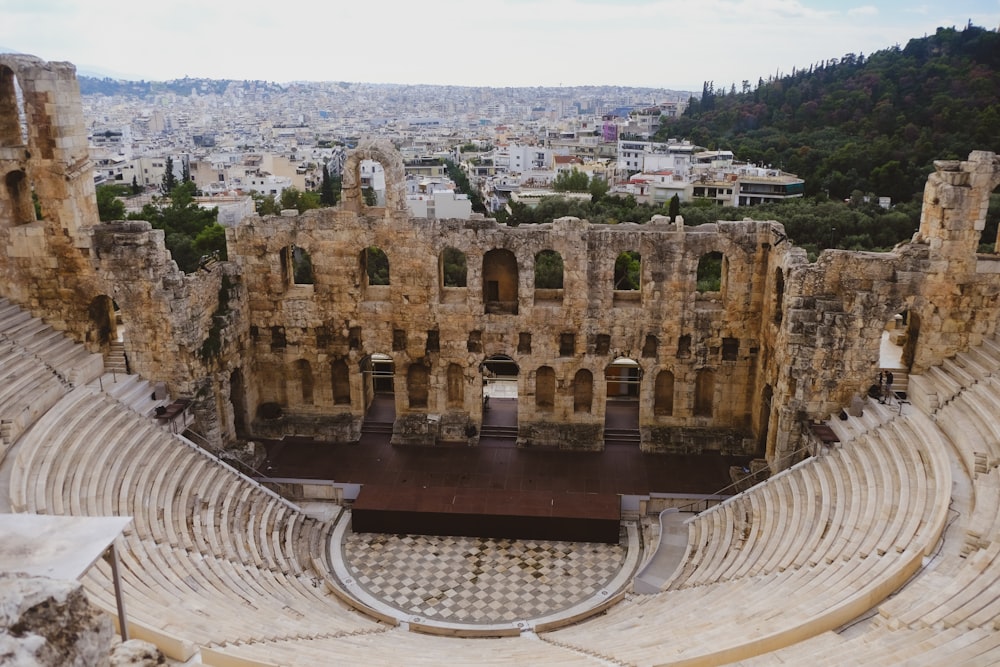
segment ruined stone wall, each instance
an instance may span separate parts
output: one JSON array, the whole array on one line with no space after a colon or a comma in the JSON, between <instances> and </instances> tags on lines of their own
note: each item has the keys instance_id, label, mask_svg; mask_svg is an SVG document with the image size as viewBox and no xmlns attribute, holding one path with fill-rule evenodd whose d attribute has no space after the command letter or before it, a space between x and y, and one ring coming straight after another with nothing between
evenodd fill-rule
<instances>
[{"instance_id":1,"label":"ruined stone wall","mask_svg":"<svg viewBox=\"0 0 1000 667\"><path fill-rule=\"evenodd\" d=\"M31 56L0 54L0 233L0 244L6 261L0 264L0 293L58 328L86 342L92 342L92 328L87 309L93 297L101 292L91 265L86 230L98 221L94 186L75 68L67 63L48 63ZM41 216L36 214L32 194L37 196Z\"/></svg>"},{"instance_id":2,"label":"ruined stone wall","mask_svg":"<svg viewBox=\"0 0 1000 667\"><path fill-rule=\"evenodd\" d=\"M984 226L990 195L1000 184L1000 158L992 152L974 151L967 161L937 161L925 187L920 229L916 240L929 246L929 256L917 309L920 327L920 342L915 355L913 372L918 372L994 334L999 314L997 299L1000 284L996 255L979 255L977 250L980 243L993 244L997 239L980 239Z\"/></svg>"},{"instance_id":3,"label":"ruined stone wall","mask_svg":"<svg viewBox=\"0 0 1000 667\"><path fill-rule=\"evenodd\" d=\"M431 444L442 440L474 443L482 422L483 362L499 354L517 364L519 443L586 450L601 448L609 387L618 392L612 361L629 358L638 368L638 419L644 451L765 451L773 470L790 465L807 422L834 414L875 380L881 331L897 312L910 316L908 359L916 373L996 332L1000 267L998 254L977 254L990 194L1000 183L1000 162L992 152L974 152L966 161L939 162L927 183L920 232L891 253L824 252L814 264L786 241L780 224L748 220L687 228L656 217L648 224L593 225L570 217L545 225L510 228L485 219L439 221L409 218L402 195L402 160L387 142L363 143L347 162L343 205L290 217L249 218L227 232L230 260L189 276L179 272L163 246L163 234L140 222L99 224L74 67L25 56L0 56L0 293L98 349L94 303L119 305L131 369L194 399L199 428L214 447L240 436L301 434L355 440L374 393L370 355L382 352L394 361L395 444ZM376 159L385 167L389 192L385 207L364 206L358 171L361 159ZM564 262L563 289L534 289L535 258L545 250L558 252ZM615 259L625 250L641 255L640 290L615 290ZM697 289L698 262L712 252L724 258L719 291ZM466 256L465 286L444 286L441 257L447 247ZM388 259L390 285L371 285L364 266L369 246L383 249ZM310 256L313 278L299 285L293 275L296 252ZM31 192L38 195L42 216L36 219Z\"/></svg>"},{"instance_id":4,"label":"ruined stone wall","mask_svg":"<svg viewBox=\"0 0 1000 667\"><path fill-rule=\"evenodd\" d=\"M362 364L371 353L387 353L395 362L396 441L433 443L440 435L439 416L451 414L450 424L480 424L482 385L481 364L492 355L508 355L518 364L518 422L522 444L587 449L602 448L607 365L621 356L638 362L642 370L639 400L644 449L691 451L718 446L720 431L741 433L729 447L742 451L751 432L752 399L760 345L760 312L765 295L774 223L736 222L686 229L661 220L647 225L596 225L570 218L543 225L509 228L489 220L455 221L412 219L401 211L325 209L294 217L251 218L229 232L230 253L247 287L254 378L259 403L277 403L283 411L280 420L256 420L254 431L271 435L278 431L305 434L325 421L325 436L347 437L356 432L371 396ZM503 306L511 312L492 312L484 291L486 256L496 250L510 251L516 261L516 300ZM565 265L563 290L534 290L534 259L543 249L559 252ZM629 249L641 254L641 290L622 293L614 289L614 265L618 254ZM723 287L719 292L698 293L695 287L699 258L714 251L725 256ZM467 287L443 287L439 261L446 247L466 254ZM390 268L390 286L369 285L361 257L370 245L386 251ZM297 286L288 275L287 248L303 248L311 257L315 283ZM414 363L425 367L430 380L426 407L411 407L406 380ZM715 372L711 414L694 415L696 374L705 369ZM655 414L655 376L663 370L674 373L673 408L668 414ZM342 360L350 371L351 404L335 404L331 364ZM536 372L544 366L555 372L555 390L552 405L536 405ZM594 378L590 410L574 408L574 380L583 368ZM448 400L448 369L453 363L462 369L463 395L460 405ZM297 368L307 361L312 378L312 401L305 400Z\"/></svg>"}]
</instances>

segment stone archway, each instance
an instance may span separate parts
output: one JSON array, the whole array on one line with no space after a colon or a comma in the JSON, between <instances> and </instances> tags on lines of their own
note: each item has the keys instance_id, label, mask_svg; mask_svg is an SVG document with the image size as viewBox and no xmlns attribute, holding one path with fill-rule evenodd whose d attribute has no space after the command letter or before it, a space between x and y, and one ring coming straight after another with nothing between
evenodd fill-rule
<instances>
[{"instance_id":1,"label":"stone archway","mask_svg":"<svg viewBox=\"0 0 1000 667\"><path fill-rule=\"evenodd\" d=\"M92 300L88 307L89 326L86 336L87 341L93 348L106 356L111 350L112 343L118 341L118 332L116 322L117 317L115 311L113 300L106 295L99 295Z\"/></svg>"},{"instance_id":2,"label":"stone archway","mask_svg":"<svg viewBox=\"0 0 1000 667\"><path fill-rule=\"evenodd\" d=\"M642 377L642 368L636 360L626 357L617 357L605 369L606 391L605 418L605 432L637 431L639 424L640 404L639 400Z\"/></svg>"},{"instance_id":3,"label":"stone archway","mask_svg":"<svg viewBox=\"0 0 1000 667\"><path fill-rule=\"evenodd\" d=\"M518 407L519 393L518 388L520 369L514 359L504 354L495 354L486 358L480 366L482 377L483 414L482 419L484 435L491 433L486 427L517 428L518 422Z\"/></svg>"},{"instance_id":4,"label":"stone archway","mask_svg":"<svg viewBox=\"0 0 1000 667\"><path fill-rule=\"evenodd\" d=\"M377 162L382 166L385 176L386 186L385 211L407 211L405 192L405 169L401 155L387 139L363 140L353 152L348 156L343 170L341 208L359 213L366 207L361 185L360 167L363 160L372 160Z\"/></svg>"}]
</instances>

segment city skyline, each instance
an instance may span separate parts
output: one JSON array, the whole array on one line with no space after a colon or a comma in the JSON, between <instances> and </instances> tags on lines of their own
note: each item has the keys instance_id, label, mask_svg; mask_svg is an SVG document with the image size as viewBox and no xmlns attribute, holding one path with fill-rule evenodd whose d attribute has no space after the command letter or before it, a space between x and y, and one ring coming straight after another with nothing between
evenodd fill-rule
<instances>
[{"instance_id":1,"label":"city skyline","mask_svg":"<svg viewBox=\"0 0 1000 667\"><path fill-rule=\"evenodd\" d=\"M444 0L420 4L386 0L375 11L360 2L321 11L301 0L276 5L252 0L207 4L185 0L131 5L124 11L94 10L94 5L73 0L0 0L0 48L74 63L81 73L118 78L160 80L188 77L296 81L352 81L378 83L496 86L616 85L700 91L703 81L714 81L717 87L749 82L852 53L866 54L933 33L937 27L962 27L968 22L994 30L1000 22L1000 0L966 0L942 6L891 0L845 4L832 0L708 0L695 4L672 0L559 0L544 3L531 0L500 0L487 4Z\"/></svg>"}]
</instances>

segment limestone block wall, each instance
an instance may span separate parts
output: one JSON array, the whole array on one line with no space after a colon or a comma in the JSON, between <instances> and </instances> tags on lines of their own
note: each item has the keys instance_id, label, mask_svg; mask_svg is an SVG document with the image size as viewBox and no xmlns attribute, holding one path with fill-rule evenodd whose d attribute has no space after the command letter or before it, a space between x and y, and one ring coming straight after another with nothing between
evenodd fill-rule
<instances>
[{"instance_id":1,"label":"limestone block wall","mask_svg":"<svg viewBox=\"0 0 1000 667\"><path fill-rule=\"evenodd\" d=\"M255 430L281 428L302 433L329 416L342 429L356 429L371 399L372 386L363 364L374 353L393 358L398 442L433 441L442 434L434 426L442 414L461 415L460 423L478 425L481 419L483 362L495 355L509 356L518 366L518 422L522 444L601 448L607 390L606 369L617 358L630 358L640 366L639 403L644 445L648 450L719 448L719 429L750 435L754 380L759 364L761 307L765 299L775 223L744 221L684 230L666 222L604 226L568 218L544 225L509 228L487 220L459 221L415 220L401 212L360 214L343 209L312 211L297 217L250 218L228 232L229 250L246 286L254 378L258 402L281 406L281 423L257 419ZM563 290L535 290L534 261L542 250L558 251L565 265ZM641 255L641 289L624 293L614 289L614 265L619 253L631 250ZM699 258L715 251L724 257L722 289L700 294L695 287ZM439 260L447 247L466 255L466 287L444 287ZM388 256L390 285L369 285L362 260L366 247L380 247ZM499 251L514 259L506 268L510 298L492 302L486 284L495 268L490 257ZM295 284L288 270L289 247L304 249L312 259L313 284ZM673 372L672 407L656 410L656 376L663 371ZM695 413L695 388L703 371L711 371L710 409ZM586 410L577 405L575 382L581 370L591 374L592 395ZM426 397L413 404L408 379L415 364L427 378ZM350 402L334 397L335 367L349 370ZM537 372L555 375L552 400L538 401ZM310 389L304 392L302 374L307 367ZM729 439L745 449L744 437ZM462 380L456 388L454 367Z\"/></svg>"},{"instance_id":2,"label":"limestone block wall","mask_svg":"<svg viewBox=\"0 0 1000 667\"><path fill-rule=\"evenodd\" d=\"M47 320L51 325L86 340L89 329L88 304L98 289L89 259L86 230L98 220L94 186L75 68L67 63L48 63L32 56L5 54L0 55L0 164L0 245L7 260L0 266L0 293ZM37 196L40 214L36 214L33 195Z\"/></svg>"},{"instance_id":3,"label":"limestone block wall","mask_svg":"<svg viewBox=\"0 0 1000 667\"><path fill-rule=\"evenodd\" d=\"M996 256L977 254L979 243L994 243L996 239L981 239L990 195L1000 184L1000 158L992 152L976 151L965 161L937 161L925 187L920 229L917 239L929 246L929 257L923 278L922 301L918 310L922 340L914 360L914 372L927 368L994 333L999 315L997 301L998 289Z\"/></svg>"}]
</instances>

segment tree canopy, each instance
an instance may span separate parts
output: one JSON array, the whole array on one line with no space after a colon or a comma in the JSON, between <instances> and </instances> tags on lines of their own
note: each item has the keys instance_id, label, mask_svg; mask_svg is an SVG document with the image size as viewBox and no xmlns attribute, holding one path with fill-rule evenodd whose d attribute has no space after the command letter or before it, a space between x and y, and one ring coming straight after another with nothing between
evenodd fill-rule
<instances>
[{"instance_id":1,"label":"tree canopy","mask_svg":"<svg viewBox=\"0 0 1000 667\"><path fill-rule=\"evenodd\" d=\"M832 198L847 199L854 190L891 197L894 202L907 202L921 192L934 159L965 159L973 149L997 150L1000 129L1000 33L969 25L965 29L941 28L935 34L871 54L849 54L759 82L754 89L745 80L739 92L708 82L680 119L666 119L656 138L683 137L710 148L731 148L740 159L781 168L804 178L807 196L825 192Z\"/></svg>"},{"instance_id":2,"label":"tree canopy","mask_svg":"<svg viewBox=\"0 0 1000 667\"><path fill-rule=\"evenodd\" d=\"M193 180L176 184L167 201L146 204L140 212L128 215L128 219L147 220L154 228L164 230L166 246L180 269L188 273L196 271L203 256L217 254L219 259L226 259L225 229L217 223L218 208L204 209L193 200L196 190Z\"/></svg>"}]
</instances>

